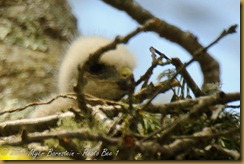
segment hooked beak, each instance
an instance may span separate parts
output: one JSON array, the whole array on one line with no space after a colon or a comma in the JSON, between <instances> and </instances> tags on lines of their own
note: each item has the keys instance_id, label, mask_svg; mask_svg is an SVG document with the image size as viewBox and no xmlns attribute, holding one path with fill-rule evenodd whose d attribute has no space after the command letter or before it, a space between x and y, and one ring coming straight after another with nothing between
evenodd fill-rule
<instances>
[{"instance_id":1,"label":"hooked beak","mask_svg":"<svg viewBox=\"0 0 244 164\"><path fill-rule=\"evenodd\" d=\"M135 83L134 79L134 75L133 74L132 69L131 69L128 67L123 67L122 69L121 67L120 74L120 78L117 82L118 85L120 89L126 91L130 89L132 87L134 87L134 83Z\"/></svg>"}]
</instances>

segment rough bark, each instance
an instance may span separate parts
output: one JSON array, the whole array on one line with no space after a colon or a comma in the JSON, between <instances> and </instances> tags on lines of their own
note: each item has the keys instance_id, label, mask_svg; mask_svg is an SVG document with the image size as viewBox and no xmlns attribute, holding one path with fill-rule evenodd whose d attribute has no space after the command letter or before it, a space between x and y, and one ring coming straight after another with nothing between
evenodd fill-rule
<instances>
[{"instance_id":1,"label":"rough bark","mask_svg":"<svg viewBox=\"0 0 244 164\"><path fill-rule=\"evenodd\" d=\"M56 88L54 81L58 63L65 49L65 46L73 37L77 32L76 19L72 14L69 6L65 0L14 0L0 0L0 71L0 100L1 108L13 107L31 101L35 101L51 93L55 92Z\"/></svg>"}]
</instances>

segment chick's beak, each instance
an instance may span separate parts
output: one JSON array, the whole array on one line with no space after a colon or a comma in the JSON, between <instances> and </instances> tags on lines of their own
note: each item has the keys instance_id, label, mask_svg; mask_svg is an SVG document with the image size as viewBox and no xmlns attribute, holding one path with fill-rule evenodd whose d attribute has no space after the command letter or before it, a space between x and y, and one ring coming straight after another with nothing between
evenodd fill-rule
<instances>
[{"instance_id":1,"label":"chick's beak","mask_svg":"<svg viewBox=\"0 0 244 164\"><path fill-rule=\"evenodd\" d=\"M118 84L120 89L122 90L126 90L125 91L134 86L134 81L135 83L133 73L131 68L127 67L123 67L119 72L120 72L120 77L118 81L117 80L117 84Z\"/></svg>"}]
</instances>

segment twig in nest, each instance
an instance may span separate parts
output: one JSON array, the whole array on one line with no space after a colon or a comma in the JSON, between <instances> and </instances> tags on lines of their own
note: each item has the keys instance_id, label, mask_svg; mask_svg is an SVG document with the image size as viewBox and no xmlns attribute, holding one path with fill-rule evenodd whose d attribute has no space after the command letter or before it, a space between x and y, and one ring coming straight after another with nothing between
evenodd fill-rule
<instances>
[{"instance_id":1,"label":"twig in nest","mask_svg":"<svg viewBox=\"0 0 244 164\"><path fill-rule=\"evenodd\" d=\"M59 119L63 118L64 117L74 117L74 114L70 112L67 112L65 113L54 115L38 118L23 119L19 120L7 121L0 123L0 129L1 135L7 134L7 135L19 133L22 128L24 128L28 129L28 131L36 131L39 129L41 130L46 129L52 126L56 126Z\"/></svg>"},{"instance_id":2,"label":"twig in nest","mask_svg":"<svg viewBox=\"0 0 244 164\"><path fill-rule=\"evenodd\" d=\"M185 109L192 110L193 107L201 101L205 101L207 102L212 99L212 95L208 95L210 96L203 96L198 98L192 99L184 99L168 103L157 105L152 104L145 109L145 111L155 113L159 113L157 112L164 114L170 114L176 110L180 110Z\"/></svg>"},{"instance_id":3,"label":"twig in nest","mask_svg":"<svg viewBox=\"0 0 244 164\"><path fill-rule=\"evenodd\" d=\"M179 58L172 58L171 61L173 62L171 62L176 68L178 71L181 67L182 69L181 73L180 71L179 73L183 76L186 81L188 86L189 86L196 97L202 96L204 95L203 93L192 78L188 72L184 67L183 69L183 64L180 60Z\"/></svg>"},{"instance_id":4,"label":"twig in nest","mask_svg":"<svg viewBox=\"0 0 244 164\"><path fill-rule=\"evenodd\" d=\"M151 154L160 152L163 156L163 158L168 159L170 159L178 154L180 154L191 147L193 147L201 141L201 142L205 141L207 143L213 138L207 136L210 136L215 135L214 130L210 128L204 128L202 131L194 133L193 136L198 136L200 137L192 138L182 138L174 140L172 143L166 145L161 143L160 145L156 143L150 142L152 141L144 142L136 142L136 143L135 147L140 150L144 152L147 151L151 153ZM223 136L225 135L224 133Z\"/></svg>"},{"instance_id":5,"label":"twig in nest","mask_svg":"<svg viewBox=\"0 0 244 164\"><path fill-rule=\"evenodd\" d=\"M107 126L108 128L106 132L107 136L112 137L117 134L119 129L117 128L119 127L118 124L123 118L124 117L122 113L119 113L118 117L114 122L110 124L110 128L109 126ZM101 150L104 146L104 144L101 140L96 146L96 150L100 150L101 152ZM89 158L89 160L93 160L95 157L96 156ZM107 121L106 123L108 123Z\"/></svg>"},{"instance_id":6,"label":"twig in nest","mask_svg":"<svg viewBox=\"0 0 244 164\"><path fill-rule=\"evenodd\" d=\"M207 46L204 48L202 48L196 51L195 52L191 60L181 66L173 76L169 79L168 84L165 85L168 86L169 86L171 82L175 79L177 75L183 71L188 66L199 57L202 53L207 51L209 48L215 44L221 39L227 35L232 33L235 32L235 28L238 26L234 25L230 27L229 26L228 30L224 30L216 39ZM153 94L150 99L149 98L145 104L144 108L146 108L156 96L160 93L161 89L159 87L158 91Z\"/></svg>"},{"instance_id":7,"label":"twig in nest","mask_svg":"<svg viewBox=\"0 0 244 164\"><path fill-rule=\"evenodd\" d=\"M216 144L214 144L213 147L217 149L217 150L221 152L227 156L229 156L233 158L235 160L239 160L241 156L239 152L235 150L231 150L226 148L224 148Z\"/></svg>"},{"instance_id":8,"label":"twig in nest","mask_svg":"<svg viewBox=\"0 0 244 164\"><path fill-rule=\"evenodd\" d=\"M155 53L159 54L161 57L167 59L165 60L170 60L170 58L169 58L164 54L158 50L153 47L151 47L149 48L153 50L151 51L155 51Z\"/></svg>"},{"instance_id":9,"label":"twig in nest","mask_svg":"<svg viewBox=\"0 0 244 164\"><path fill-rule=\"evenodd\" d=\"M240 133L240 129L236 128L231 128L233 129L222 131L224 132L219 132L215 133L217 132L211 134L201 135L193 135L177 136L171 136L171 138L176 139L199 139L216 138L223 136L227 136L229 135L233 136L233 134L238 133Z\"/></svg>"},{"instance_id":10,"label":"twig in nest","mask_svg":"<svg viewBox=\"0 0 244 164\"><path fill-rule=\"evenodd\" d=\"M139 85L143 80L144 82L142 86L142 88L145 88L148 84L149 79L153 73L153 70L159 65L163 66L171 63L170 59L164 54L160 52L156 49L152 47L150 47L150 50L152 54L151 57L152 55L152 61L151 65L147 70L144 75L143 75L137 80L136 85ZM162 60L164 57L167 61L163 63ZM159 56L160 57L156 58L156 54L155 53L159 54Z\"/></svg>"},{"instance_id":11,"label":"twig in nest","mask_svg":"<svg viewBox=\"0 0 244 164\"><path fill-rule=\"evenodd\" d=\"M162 134L161 138L165 141L167 140L171 133L173 133L175 129L176 129L191 121L192 119L196 119L200 117L204 112L208 111L210 106L218 104L224 104L229 102L234 101L240 100L240 93L235 93L225 94L221 92L215 95L209 96L209 99L199 101L199 103L193 107L192 111L190 113L183 115L172 124L169 127L160 129L161 130L156 131L147 137L142 140L143 141L144 141L151 138L152 137L156 134L162 133L160 134Z\"/></svg>"},{"instance_id":12,"label":"twig in nest","mask_svg":"<svg viewBox=\"0 0 244 164\"><path fill-rule=\"evenodd\" d=\"M77 146L72 140L68 139L66 139L60 138L59 140L59 144L68 151L69 151L73 150L71 151L75 152L72 157L73 159L78 160L82 160L86 159L82 156L82 154L80 150Z\"/></svg>"},{"instance_id":13,"label":"twig in nest","mask_svg":"<svg viewBox=\"0 0 244 164\"><path fill-rule=\"evenodd\" d=\"M76 99L74 96L74 94L70 93L69 94L65 94L59 95L45 102L33 102L21 107L9 109L4 110L0 110L0 115L7 113L18 112L16 111L21 111L29 107L40 105L43 105L50 104L57 99L61 97L63 98Z\"/></svg>"},{"instance_id":14,"label":"twig in nest","mask_svg":"<svg viewBox=\"0 0 244 164\"><path fill-rule=\"evenodd\" d=\"M92 106L88 105L89 109L90 108L92 115L94 118L101 126L102 127L107 130L111 128L112 125L113 127L114 121L112 119L108 118L106 114L101 110L99 109L104 107L100 105L94 106ZM119 125L117 125L115 129L119 129Z\"/></svg>"},{"instance_id":15,"label":"twig in nest","mask_svg":"<svg viewBox=\"0 0 244 164\"><path fill-rule=\"evenodd\" d=\"M134 98L137 103L141 102L148 98L156 92L160 89L160 93L164 93L165 92L173 87L178 86L180 86L179 82L175 80L173 82L169 83L168 84L168 80L165 81L164 81L154 84L150 84L145 88L141 89L140 91L134 94Z\"/></svg>"},{"instance_id":16,"label":"twig in nest","mask_svg":"<svg viewBox=\"0 0 244 164\"><path fill-rule=\"evenodd\" d=\"M79 130L70 130L54 131L50 132L32 133L26 135L25 140L24 142L21 137L12 136L8 137L3 138L5 139L0 140L0 146L8 144L9 145L17 145L26 144L28 143L42 141L46 139L55 138L78 138L82 140L95 141L102 141L105 143L113 145L118 145L120 141L120 140L115 138L111 138L103 134L99 133L95 133L88 130L81 129Z\"/></svg>"},{"instance_id":17,"label":"twig in nest","mask_svg":"<svg viewBox=\"0 0 244 164\"><path fill-rule=\"evenodd\" d=\"M225 108L240 108L240 105L226 105Z\"/></svg>"},{"instance_id":18,"label":"twig in nest","mask_svg":"<svg viewBox=\"0 0 244 164\"><path fill-rule=\"evenodd\" d=\"M133 95L135 90L136 84L135 79L134 81L134 77L133 77L129 79L127 83L128 87L127 94L128 96L129 112L132 112L133 108L134 100Z\"/></svg>"},{"instance_id":19,"label":"twig in nest","mask_svg":"<svg viewBox=\"0 0 244 164\"><path fill-rule=\"evenodd\" d=\"M230 26L227 30L223 30L223 32L212 42L207 46L203 48L201 48L194 52L192 59L186 63L180 68L179 67L179 71L177 71L178 73L188 66L189 65L194 61L203 53L208 51L208 49L214 45L223 38L229 34L235 33L236 31L237 25L234 25Z\"/></svg>"},{"instance_id":20,"label":"twig in nest","mask_svg":"<svg viewBox=\"0 0 244 164\"><path fill-rule=\"evenodd\" d=\"M86 112L84 113L88 115L88 117L90 116L89 113L90 113L88 108L87 107L85 98L83 90L84 90L84 86L85 86L87 82L84 77L84 68L85 70L84 66L82 67L79 65L77 69L78 69L78 76L77 83L74 87L74 91L76 94L77 98L78 106L80 110Z\"/></svg>"}]
</instances>

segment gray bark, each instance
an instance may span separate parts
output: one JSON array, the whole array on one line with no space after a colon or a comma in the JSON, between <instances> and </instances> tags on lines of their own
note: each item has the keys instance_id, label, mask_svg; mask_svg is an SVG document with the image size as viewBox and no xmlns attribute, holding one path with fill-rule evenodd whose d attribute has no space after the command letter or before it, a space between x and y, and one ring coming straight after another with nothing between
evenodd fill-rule
<instances>
[{"instance_id":1,"label":"gray bark","mask_svg":"<svg viewBox=\"0 0 244 164\"><path fill-rule=\"evenodd\" d=\"M58 66L68 42L73 39L77 33L76 20L71 12L71 8L65 0L4 0L0 0L0 80L0 108L7 108L21 105L31 101L37 101L47 95L56 91L55 78Z\"/></svg>"}]
</instances>

